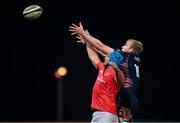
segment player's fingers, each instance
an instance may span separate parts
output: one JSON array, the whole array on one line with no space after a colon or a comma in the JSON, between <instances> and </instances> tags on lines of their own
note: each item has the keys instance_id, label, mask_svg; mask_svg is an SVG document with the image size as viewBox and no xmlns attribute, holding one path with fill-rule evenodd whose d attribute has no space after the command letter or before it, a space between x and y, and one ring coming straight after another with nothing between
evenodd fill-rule
<instances>
[{"instance_id":1,"label":"player's fingers","mask_svg":"<svg viewBox=\"0 0 180 123\"><path fill-rule=\"evenodd\" d=\"M79 22L79 27L83 29L84 31L84 28L81 22Z\"/></svg>"},{"instance_id":2,"label":"player's fingers","mask_svg":"<svg viewBox=\"0 0 180 123\"><path fill-rule=\"evenodd\" d=\"M83 43L84 45L84 42L83 42L79 40L75 42L79 43Z\"/></svg>"},{"instance_id":3,"label":"player's fingers","mask_svg":"<svg viewBox=\"0 0 180 123\"><path fill-rule=\"evenodd\" d=\"M77 32L73 32L72 34L71 32L71 35L75 35L76 33Z\"/></svg>"},{"instance_id":4,"label":"player's fingers","mask_svg":"<svg viewBox=\"0 0 180 123\"><path fill-rule=\"evenodd\" d=\"M75 27L79 27L73 23L71 24Z\"/></svg>"},{"instance_id":5,"label":"player's fingers","mask_svg":"<svg viewBox=\"0 0 180 123\"><path fill-rule=\"evenodd\" d=\"M70 32L75 32L77 31L73 29L69 29Z\"/></svg>"},{"instance_id":6,"label":"player's fingers","mask_svg":"<svg viewBox=\"0 0 180 123\"><path fill-rule=\"evenodd\" d=\"M77 36L81 38L83 38L83 36L79 34Z\"/></svg>"},{"instance_id":7,"label":"player's fingers","mask_svg":"<svg viewBox=\"0 0 180 123\"><path fill-rule=\"evenodd\" d=\"M82 26L82 24L83 23L79 22L79 26Z\"/></svg>"},{"instance_id":8,"label":"player's fingers","mask_svg":"<svg viewBox=\"0 0 180 123\"><path fill-rule=\"evenodd\" d=\"M76 27L70 26L69 25L69 29L76 29Z\"/></svg>"},{"instance_id":9,"label":"player's fingers","mask_svg":"<svg viewBox=\"0 0 180 123\"><path fill-rule=\"evenodd\" d=\"M76 38L80 39L81 41L82 38L77 35Z\"/></svg>"}]
</instances>

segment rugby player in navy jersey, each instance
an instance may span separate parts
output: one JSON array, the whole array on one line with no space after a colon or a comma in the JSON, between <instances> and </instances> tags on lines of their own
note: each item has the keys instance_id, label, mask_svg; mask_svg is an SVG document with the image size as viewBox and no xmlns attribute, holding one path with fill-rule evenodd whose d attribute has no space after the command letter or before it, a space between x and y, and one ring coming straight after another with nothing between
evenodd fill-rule
<instances>
[{"instance_id":1,"label":"rugby player in navy jersey","mask_svg":"<svg viewBox=\"0 0 180 123\"><path fill-rule=\"evenodd\" d=\"M143 48L142 43L136 40L132 39L128 39L125 45L123 45L121 51L119 49L118 51L122 52L122 54L124 58L124 62L121 63L120 68L123 72L125 76L125 80L121 89L121 90L118 95L117 102L118 112L119 118L121 122L125 121L127 122L132 121L132 120L135 115L137 108L138 104L137 93L139 83L140 75L139 66L140 68L140 59L139 54L142 52Z\"/></svg>"},{"instance_id":2,"label":"rugby player in navy jersey","mask_svg":"<svg viewBox=\"0 0 180 123\"><path fill-rule=\"evenodd\" d=\"M123 72L125 76L124 85L123 83L122 88L118 96L117 105L119 114L118 112L118 115L121 123L122 122L127 122L131 121L136 112L137 106L137 93L138 85L140 77L140 73L139 68L140 59L139 54L142 52L143 48L142 44L141 42L134 39L129 39L127 40L125 45L123 45L121 50L115 49L108 46L102 43L102 42L85 31L81 23L79 23L79 26L72 24L73 25L69 27L69 31L71 31L73 35L74 34L81 35L84 39L84 41L89 43L90 44L97 50L101 52L101 54L103 53L108 56L110 56L110 54L114 52L117 53L117 52L121 54L122 55L124 60L120 65L118 63L117 65Z\"/></svg>"}]
</instances>

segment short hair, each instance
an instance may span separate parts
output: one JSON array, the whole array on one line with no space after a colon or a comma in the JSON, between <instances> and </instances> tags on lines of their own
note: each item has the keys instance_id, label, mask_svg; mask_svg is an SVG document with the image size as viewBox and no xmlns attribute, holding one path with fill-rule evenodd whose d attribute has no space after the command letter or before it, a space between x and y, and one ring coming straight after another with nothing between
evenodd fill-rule
<instances>
[{"instance_id":1,"label":"short hair","mask_svg":"<svg viewBox=\"0 0 180 123\"><path fill-rule=\"evenodd\" d=\"M143 50L143 45L140 41L133 39L128 39L127 42L132 42L133 43L132 48L134 49L134 53L138 54L139 55Z\"/></svg>"}]
</instances>

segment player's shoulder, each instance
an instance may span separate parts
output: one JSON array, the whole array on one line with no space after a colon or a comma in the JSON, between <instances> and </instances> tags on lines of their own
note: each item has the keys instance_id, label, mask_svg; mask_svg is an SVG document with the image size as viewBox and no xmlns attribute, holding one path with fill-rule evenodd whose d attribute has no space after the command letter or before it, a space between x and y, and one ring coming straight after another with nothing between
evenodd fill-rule
<instances>
[{"instance_id":1,"label":"player's shoulder","mask_svg":"<svg viewBox=\"0 0 180 123\"><path fill-rule=\"evenodd\" d=\"M126 53L126 58L127 56L128 61L132 63L132 62L139 63L140 63L140 59L139 55L132 53Z\"/></svg>"},{"instance_id":2,"label":"player's shoulder","mask_svg":"<svg viewBox=\"0 0 180 123\"><path fill-rule=\"evenodd\" d=\"M104 63L100 61L101 62L98 62L96 66L98 70L103 69L105 67Z\"/></svg>"},{"instance_id":3,"label":"player's shoulder","mask_svg":"<svg viewBox=\"0 0 180 123\"><path fill-rule=\"evenodd\" d=\"M140 62L140 58L139 55L138 55L134 53L125 52L121 52L121 50L119 49L114 48L114 51L120 52L122 55L124 59L135 60L135 61Z\"/></svg>"},{"instance_id":4,"label":"player's shoulder","mask_svg":"<svg viewBox=\"0 0 180 123\"><path fill-rule=\"evenodd\" d=\"M104 66L104 63L101 61L100 60L97 64L97 66Z\"/></svg>"},{"instance_id":5,"label":"player's shoulder","mask_svg":"<svg viewBox=\"0 0 180 123\"><path fill-rule=\"evenodd\" d=\"M140 63L140 59L139 55L135 54L130 54L129 58L129 62L132 64L139 64Z\"/></svg>"},{"instance_id":6,"label":"player's shoulder","mask_svg":"<svg viewBox=\"0 0 180 123\"><path fill-rule=\"evenodd\" d=\"M134 59L136 62L140 62L140 58L137 54L136 56L135 54Z\"/></svg>"}]
</instances>

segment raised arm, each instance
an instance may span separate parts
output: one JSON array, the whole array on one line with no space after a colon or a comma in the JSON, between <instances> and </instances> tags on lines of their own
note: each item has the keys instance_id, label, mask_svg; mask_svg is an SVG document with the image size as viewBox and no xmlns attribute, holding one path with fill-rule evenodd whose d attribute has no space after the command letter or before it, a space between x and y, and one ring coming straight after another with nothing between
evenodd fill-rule
<instances>
[{"instance_id":1,"label":"raised arm","mask_svg":"<svg viewBox=\"0 0 180 123\"><path fill-rule=\"evenodd\" d=\"M86 44L86 42L82 35L79 34L75 36L77 37L76 38L80 40L76 41L79 43ZM97 49L94 47L93 48L91 44L91 48L99 54L104 57L108 56L107 55L101 51ZM85 31L89 34L88 30Z\"/></svg>"},{"instance_id":2,"label":"raised arm","mask_svg":"<svg viewBox=\"0 0 180 123\"><path fill-rule=\"evenodd\" d=\"M71 24L73 25L69 27L69 31L73 33L70 34L75 35L73 34L78 34L82 35L86 42L87 42L97 49L98 50L102 52L107 55L109 55L112 51L113 53L114 49L104 44L99 40L96 38L92 36L87 32L85 31L81 23L79 23L79 26L78 26L74 24Z\"/></svg>"},{"instance_id":3,"label":"raised arm","mask_svg":"<svg viewBox=\"0 0 180 123\"><path fill-rule=\"evenodd\" d=\"M94 66L97 68L97 65L100 61L100 59L97 53L95 53L97 52L93 50L91 45L88 43L86 43L86 47L88 56Z\"/></svg>"},{"instance_id":4,"label":"raised arm","mask_svg":"<svg viewBox=\"0 0 180 123\"><path fill-rule=\"evenodd\" d=\"M88 56L94 66L96 67L97 65L100 61L100 59L97 53L102 53L103 56L104 54L103 53L99 51L100 52L96 51L96 49L91 46L88 42L85 42L85 40L82 35L78 34L77 36L76 34L76 38L80 40L76 42L82 43L86 45L86 48ZM86 30L86 31L88 34L90 33Z\"/></svg>"},{"instance_id":5,"label":"raised arm","mask_svg":"<svg viewBox=\"0 0 180 123\"><path fill-rule=\"evenodd\" d=\"M116 63L117 67L118 66L122 63L120 62L123 62L123 57L121 53L116 51L114 51L114 49L110 47L105 45L99 40L90 35L87 31L85 31L81 23L80 22L79 27L77 25L73 24L71 24L73 25L69 27L69 31L73 33L70 34L74 35L75 33L77 37L78 35L83 37L84 41L84 42L88 42L91 46L95 48L97 52L99 52L102 56L102 53L109 57L110 58L109 61Z\"/></svg>"},{"instance_id":6,"label":"raised arm","mask_svg":"<svg viewBox=\"0 0 180 123\"><path fill-rule=\"evenodd\" d=\"M93 47L88 43L86 43L84 37L83 39L82 35L78 34L77 36L76 34L76 38L80 40L78 41L77 42L85 44L88 44L86 45L87 49L88 55L94 66L96 67L96 66L99 61L98 59L100 58L97 56L95 56L95 53L92 52L96 52L96 55L97 55L98 52L101 56L105 57L108 55L106 55L102 52ZM116 73L116 80L118 84L123 85L124 83L124 75L123 73L117 66L114 62L109 62L109 66L110 65L115 69ZM86 30L86 31L88 34L90 33ZM96 57L98 58L95 58Z\"/></svg>"}]
</instances>

